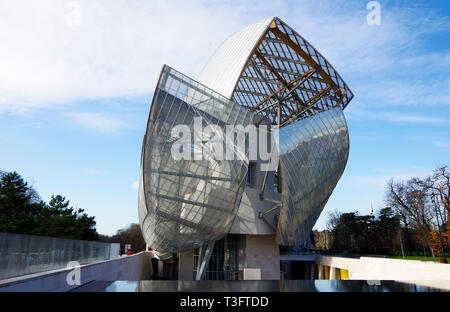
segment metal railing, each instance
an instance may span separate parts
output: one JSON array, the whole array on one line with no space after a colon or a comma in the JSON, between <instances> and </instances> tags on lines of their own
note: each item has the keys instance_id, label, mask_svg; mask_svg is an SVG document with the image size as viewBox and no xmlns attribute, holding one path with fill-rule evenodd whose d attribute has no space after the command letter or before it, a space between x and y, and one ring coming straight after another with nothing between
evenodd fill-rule
<instances>
[{"instance_id":1,"label":"metal railing","mask_svg":"<svg viewBox=\"0 0 450 312\"><path fill-rule=\"evenodd\" d=\"M66 268L69 262L76 261L81 264L85 264L103 260L111 259L119 256L119 244L113 244L101 242L75 240L41 236L6 233L0 233L0 279L3 279L52 270Z\"/></svg>"}]
</instances>

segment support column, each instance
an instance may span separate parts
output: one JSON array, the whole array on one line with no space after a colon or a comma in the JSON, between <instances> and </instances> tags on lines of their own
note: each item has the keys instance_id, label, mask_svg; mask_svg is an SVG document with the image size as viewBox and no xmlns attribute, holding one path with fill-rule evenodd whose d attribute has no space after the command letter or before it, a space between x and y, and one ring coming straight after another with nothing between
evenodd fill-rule
<instances>
[{"instance_id":1,"label":"support column","mask_svg":"<svg viewBox=\"0 0 450 312\"><path fill-rule=\"evenodd\" d=\"M318 278L319 280L323 279L323 274L324 276L323 271L324 269L322 265L321 264L317 265L319 266L318 269Z\"/></svg>"},{"instance_id":2,"label":"support column","mask_svg":"<svg viewBox=\"0 0 450 312\"><path fill-rule=\"evenodd\" d=\"M181 280L192 280L194 279L193 275L194 257L194 253L193 249L188 251L182 252L179 253L178 268L178 279Z\"/></svg>"},{"instance_id":3,"label":"support column","mask_svg":"<svg viewBox=\"0 0 450 312\"><path fill-rule=\"evenodd\" d=\"M311 262L310 267L311 267L310 272L310 279L313 280L314 280L315 276L315 270L316 264L313 262Z\"/></svg>"},{"instance_id":4,"label":"support column","mask_svg":"<svg viewBox=\"0 0 450 312\"><path fill-rule=\"evenodd\" d=\"M208 267L211 255L214 248L215 242L214 240L212 243L211 241L208 245L200 247L199 254L198 269L197 271L196 280L203 280L205 277L206 272Z\"/></svg>"},{"instance_id":5,"label":"support column","mask_svg":"<svg viewBox=\"0 0 450 312\"><path fill-rule=\"evenodd\" d=\"M336 268L330 266L330 269L329 280L335 280L336 278Z\"/></svg>"},{"instance_id":6,"label":"support column","mask_svg":"<svg viewBox=\"0 0 450 312\"><path fill-rule=\"evenodd\" d=\"M336 268L336 279L338 280L342 280L341 275L341 269L340 268Z\"/></svg>"},{"instance_id":7,"label":"support column","mask_svg":"<svg viewBox=\"0 0 450 312\"><path fill-rule=\"evenodd\" d=\"M310 274L310 270L311 264L309 262L305 262L305 280L309 278Z\"/></svg>"}]
</instances>

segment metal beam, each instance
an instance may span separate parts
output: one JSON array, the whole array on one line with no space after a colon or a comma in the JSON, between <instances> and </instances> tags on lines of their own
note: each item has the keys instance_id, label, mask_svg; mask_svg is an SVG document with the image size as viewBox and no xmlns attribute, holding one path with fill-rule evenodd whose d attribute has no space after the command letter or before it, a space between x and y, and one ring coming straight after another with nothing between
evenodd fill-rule
<instances>
[{"instance_id":1,"label":"metal beam","mask_svg":"<svg viewBox=\"0 0 450 312\"><path fill-rule=\"evenodd\" d=\"M295 72L285 69L276 68L277 72L286 74L294 76L297 76L301 74L299 72ZM313 80L318 82L319 83L327 84L323 79L319 78L312 76L314 77L310 77L310 80ZM260 65L256 64L256 67L262 68L266 68L262 65ZM249 64L249 66L253 66L251 65Z\"/></svg>"},{"instance_id":2,"label":"metal beam","mask_svg":"<svg viewBox=\"0 0 450 312\"><path fill-rule=\"evenodd\" d=\"M281 106L282 102L280 98L279 98L277 94L274 94L274 95L278 101L278 117L281 113ZM282 83L286 84L286 83L282 77L277 77L278 73L274 73L271 67L268 67L270 71L271 72L275 74L275 75ZM266 82L266 84L270 92L275 93L270 83ZM256 70L258 75L259 74L261 78L265 79L264 75L257 69L255 67L255 72ZM255 63L252 58L251 62L252 64L256 64ZM257 56L258 58L258 54L254 54ZM270 64L268 65L270 66ZM283 106L284 108L284 105Z\"/></svg>"},{"instance_id":3,"label":"metal beam","mask_svg":"<svg viewBox=\"0 0 450 312\"><path fill-rule=\"evenodd\" d=\"M294 87L292 88L298 89L302 91L307 92L314 94L318 93L317 89L313 89L302 86L297 86L299 87ZM262 82L266 82L266 81L262 79L257 77L244 76L240 79L259 81ZM285 73L296 76L301 76L297 73L289 72L285 70L279 69L274 69L276 70L280 73ZM277 81L277 82L271 80L267 80L267 82L278 86L282 85L282 83ZM330 96L330 99L337 102L339 98L334 96ZM318 79L312 76L308 76L308 80L318 80ZM262 65L258 65L256 64L257 67L266 68ZM322 80L319 81L325 85L327 84ZM258 94L262 96L267 96L267 94ZM236 90L234 92L238 92L242 90L240 89ZM251 66L253 65L248 65Z\"/></svg>"},{"instance_id":4,"label":"metal beam","mask_svg":"<svg viewBox=\"0 0 450 312\"><path fill-rule=\"evenodd\" d=\"M286 81L285 80L273 67L267 59L266 59L257 53L256 55L263 63L275 76L285 87L289 89L289 86L288 86ZM299 103L303 106L304 105L303 101L299 98L297 94L294 93L294 96Z\"/></svg>"},{"instance_id":5,"label":"metal beam","mask_svg":"<svg viewBox=\"0 0 450 312\"><path fill-rule=\"evenodd\" d=\"M246 90L242 89L237 89L236 88L235 93L243 93L255 96L265 97L268 95L257 91ZM288 102L294 105L295 103L295 101L287 100L289 99L284 99L284 102ZM254 108L249 106L248 106L250 108ZM317 92L313 93L316 94Z\"/></svg>"},{"instance_id":6,"label":"metal beam","mask_svg":"<svg viewBox=\"0 0 450 312\"><path fill-rule=\"evenodd\" d=\"M267 181L268 174L269 170L268 169L270 166L272 161L272 157L270 157L268 167L267 166L263 181L261 188L260 194L259 196L262 201L264 198L264 193Z\"/></svg>"},{"instance_id":7,"label":"metal beam","mask_svg":"<svg viewBox=\"0 0 450 312\"><path fill-rule=\"evenodd\" d=\"M339 106L342 101L345 97L347 93L347 90L345 90L341 97L336 104L335 107Z\"/></svg>"},{"instance_id":8,"label":"metal beam","mask_svg":"<svg viewBox=\"0 0 450 312\"><path fill-rule=\"evenodd\" d=\"M328 86L322 90L311 98L306 101L305 104L309 105L301 111L297 110L292 113L280 123L283 125L294 115L298 116L298 115L303 113L309 109L311 107L323 96L332 88L329 86Z\"/></svg>"},{"instance_id":9,"label":"metal beam","mask_svg":"<svg viewBox=\"0 0 450 312\"><path fill-rule=\"evenodd\" d=\"M295 94L295 90L301 86L315 71L315 69L312 69L307 72L304 73L301 77L302 77L301 81L297 83L294 87L289 90L289 91L285 96L286 99L291 93ZM296 108L299 109L299 108L298 104Z\"/></svg>"},{"instance_id":10,"label":"metal beam","mask_svg":"<svg viewBox=\"0 0 450 312\"><path fill-rule=\"evenodd\" d=\"M263 218L264 215L276 210L282 207L281 201L279 204L265 211L261 212L259 212L259 218Z\"/></svg>"},{"instance_id":11,"label":"metal beam","mask_svg":"<svg viewBox=\"0 0 450 312\"><path fill-rule=\"evenodd\" d=\"M258 53L262 56L267 58L271 58L276 59L282 61L293 63L304 66L311 67L309 64L303 61L294 59L290 59L282 56L266 53ZM280 40L280 42L285 43Z\"/></svg>"},{"instance_id":12,"label":"metal beam","mask_svg":"<svg viewBox=\"0 0 450 312\"><path fill-rule=\"evenodd\" d=\"M156 169L151 169L149 170L145 170L144 173L155 173L165 175L173 176L180 177L178 176L184 177L201 179L206 180L212 180L225 181L229 182L235 180L230 178L212 177L214 176L199 175L186 173L180 174L179 172L175 172Z\"/></svg>"},{"instance_id":13,"label":"metal beam","mask_svg":"<svg viewBox=\"0 0 450 312\"><path fill-rule=\"evenodd\" d=\"M308 71L299 76L292 80L286 83L285 83L284 79L279 81L284 85L282 87L276 90L263 100L258 103L252 110L253 112L257 109L263 104L268 101L271 97L283 90L287 88L290 90L288 94L289 94L295 91L295 88L289 88L290 86L300 80L302 80L297 86L297 87L306 81L304 78L310 75L314 72L314 69L312 69ZM294 92L294 97L298 98L298 97Z\"/></svg>"},{"instance_id":14,"label":"metal beam","mask_svg":"<svg viewBox=\"0 0 450 312\"><path fill-rule=\"evenodd\" d=\"M271 108L273 106L278 104L278 101L275 101L261 109L255 112L257 114L258 114L266 110L267 109ZM250 109L253 110L253 109L254 108Z\"/></svg>"},{"instance_id":15,"label":"metal beam","mask_svg":"<svg viewBox=\"0 0 450 312\"><path fill-rule=\"evenodd\" d=\"M209 243L205 246L200 247L199 254L198 265L196 277L196 280L202 280L206 277L205 276L209 263L214 247L215 243L215 241Z\"/></svg>"},{"instance_id":16,"label":"metal beam","mask_svg":"<svg viewBox=\"0 0 450 312\"><path fill-rule=\"evenodd\" d=\"M244 75L239 79L253 80L255 81L266 82L280 86L282 86L282 83L277 80L271 80L269 79L265 80L258 77L248 76L249 75Z\"/></svg>"},{"instance_id":17,"label":"metal beam","mask_svg":"<svg viewBox=\"0 0 450 312\"><path fill-rule=\"evenodd\" d=\"M278 28L275 22L275 25L271 25L271 30L273 34L274 34L299 55L312 67L317 69L317 71L327 84L332 87L335 92L338 96L342 96L340 89L326 72L320 66L312 57L293 41L289 36L285 34L280 30Z\"/></svg>"}]
</instances>

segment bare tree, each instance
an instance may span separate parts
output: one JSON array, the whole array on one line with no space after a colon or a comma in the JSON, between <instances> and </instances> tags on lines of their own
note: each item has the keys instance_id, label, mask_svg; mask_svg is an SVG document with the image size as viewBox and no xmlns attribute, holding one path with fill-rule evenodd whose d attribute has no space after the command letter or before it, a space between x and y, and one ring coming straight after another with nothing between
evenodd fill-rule
<instances>
[{"instance_id":1,"label":"bare tree","mask_svg":"<svg viewBox=\"0 0 450 312\"><path fill-rule=\"evenodd\" d=\"M28 195L30 199L30 203L38 203L42 201L42 200L38 193L35 189L34 187L34 183L30 185L27 191L27 195Z\"/></svg>"},{"instance_id":2,"label":"bare tree","mask_svg":"<svg viewBox=\"0 0 450 312\"><path fill-rule=\"evenodd\" d=\"M405 226L412 226L419 231L422 244L429 247L433 257L434 255L429 234L433 229L433 210L429 196L429 189L428 185L425 181L418 178L413 178L403 182L394 182L392 179L388 184L388 190L386 196L386 201L401 217L402 222Z\"/></svg>"},{"instance_id":3,"label":"bare tree","mask_svg":"<svg viewBox=\"0 0 450 312\"><path fill-rule=\"evenodd\" d=\"M437 218L441 218L440 219L441 224L447 224L447 219L450 214L450 169L446 166L441 166L435 170L430 180L429 186L431 190L432 194L436 196L435 202L438 207L438 214Z\"/></svg>"},{"instance_id":4,"label":"bare tree","mask_svg":"<svg viewBox=\"0 0 450 312\"><path fill-rule=\"evenodd\" d=\"M341 217L342 213L337 210L336 211L330 212L328 214L327 230L331 232L336 228L338 224Z\"/></svg>"}]
</instances>

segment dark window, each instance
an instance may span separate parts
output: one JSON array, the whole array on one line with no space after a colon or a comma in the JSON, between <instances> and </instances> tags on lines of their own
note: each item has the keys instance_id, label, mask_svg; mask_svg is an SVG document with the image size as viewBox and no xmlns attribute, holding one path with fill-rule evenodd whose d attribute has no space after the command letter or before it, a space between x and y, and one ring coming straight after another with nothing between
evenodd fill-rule
<instances>
[{"instance_id":1,"label":"dark window","mask_svg":"<svg viewBox=\"0 0 450 312\"><path fill-rule=\"evenodd\" d=\"M224 238L215 242L215 244L205 276L205 280L237 280L242 279L242 271L239 270L239 243L240 235L230 234ZM193 278L196 278L197 271L199 264L199 249L194 249L194 257Z\"/></svg>"},{"instance_id":2,"label":"dark window","mask_svg":"<svg viewBox=\"0 0 450 312\"><path fill-rule=\"evenodd\" d=\"M248 168L246 184L246 186L250 187L254 187L255 183L255 171L256 163L254 163L250 162Z\"/></svg>"},{"instance_id":3,"label":"dark window","mask_svg":"<svg viewBox=\"0 0 450 312\"><path fill-rule=\"evenodd\" d=\"M279 173L279 167L277 171L275 171L274 176L274 191L281 193L281 180L278 173Z\"/></svg>"}]
</instances>

